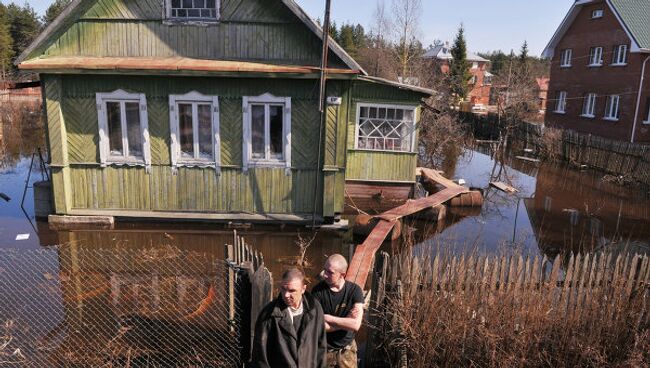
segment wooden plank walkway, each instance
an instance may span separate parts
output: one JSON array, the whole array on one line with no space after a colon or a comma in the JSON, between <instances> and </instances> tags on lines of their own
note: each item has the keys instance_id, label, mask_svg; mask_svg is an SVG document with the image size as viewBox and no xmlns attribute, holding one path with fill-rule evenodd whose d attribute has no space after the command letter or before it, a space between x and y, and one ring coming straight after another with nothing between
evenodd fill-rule
<instances>
[{"instance_id":1,"label":"wooden plank walkway","mask_svg":"<svg viewBox=\"0 0 650 368\"><path fill-rule=\"evenodd\" d=\"M447 188L428 197L416 200L409 200L403 205L395 208L376 216L380 220L365 241L360 245L356 249L347 272L346 280L354 282L364 288L369 273L372 267L373 259L375 254L396 223L401 218L444 203L461 194L469 192L469 189L457 185L454 187Z\"/></svg>"}]
</instances>

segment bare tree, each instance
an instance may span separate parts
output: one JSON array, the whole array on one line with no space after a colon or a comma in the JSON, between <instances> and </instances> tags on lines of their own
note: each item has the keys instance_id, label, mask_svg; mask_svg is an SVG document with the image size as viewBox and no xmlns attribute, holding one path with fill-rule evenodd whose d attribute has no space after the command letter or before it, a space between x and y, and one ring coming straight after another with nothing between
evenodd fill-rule
<instances>
[{"instance_id":1,"label":"bare tree","mask_svg":"<svg viewBox=\"0 0 650 368\"><path fill-rule=\"evenodd\" d=\"M392 0L393 13L396 36L396 46L397 56L400 67L400 74L404 77L408 77L410 73L410 66L413 61L421 56L422 46L418 39L420 21L422 10L422 4L421 0Z\"/></svg>"}]
</instances>

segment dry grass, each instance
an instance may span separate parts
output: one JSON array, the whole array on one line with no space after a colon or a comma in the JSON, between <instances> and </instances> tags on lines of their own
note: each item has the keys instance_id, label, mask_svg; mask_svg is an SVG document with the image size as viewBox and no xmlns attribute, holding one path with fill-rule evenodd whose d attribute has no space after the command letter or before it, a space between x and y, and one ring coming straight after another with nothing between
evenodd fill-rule
<instances>
[{"instance_id":1,"label":"dry grass","mask_svg":"<svg viewBox=\"0 0 650 368\"><path fill-rule=\"evenodd\" d=\"M650 274L647 256L634 265L631 256L615 263L609 255L574 258L564 262L557 258L551 271L549 262L522 258L516 254L509 257L480 257L438 257L437 263L428 258L404 256L394 259L388 268L385 298L379 308L377 322L380 326L380 350L386 354L389 366L428 367L639 367L650 365L650 319L648 315L648 300L650 296L647 281ZM645 286L626 272L627 268L644 270ZM640 286L631 287L635 279ZM607 270L598 278L600 269ZM534 275L547 275L536 280ZM561 281L575 280L569 285Z\"/></svg>"},{"instance_id":2,"label":"dry grass","mask_svg":"<svg viewBox=\"0 0 650 368\"><path fill-rule=\"evenodd\" d=\"M28 153L34 147L44 147L45 143L44 124L40 101L2 101L0 104L0 167L10 166L18 160L21 154Z\"/></svg>"},{"instance_id":3,"label":"dry grass","mask_svg":"<svg viewBox=\"0 0 650 368\"><path fill-rule=\"evenodd\" d=\"M563 135L563 131L560 129L547 126L543 129L543 133L540 141L539 142L540 155L546 159L554 161L559 159L562 157Z\"/></svg>"}]
</instances>

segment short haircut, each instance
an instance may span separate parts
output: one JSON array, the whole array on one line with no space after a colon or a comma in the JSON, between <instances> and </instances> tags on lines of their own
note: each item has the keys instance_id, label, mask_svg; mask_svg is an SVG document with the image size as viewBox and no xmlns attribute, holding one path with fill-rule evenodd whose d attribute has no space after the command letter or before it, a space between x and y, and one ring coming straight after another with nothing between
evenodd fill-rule
<instances>
[{"instance_id":1,"label":"short haircut","mask_svg":"<svg viewBox=\"0 0 650 368\"><path fill-rule=\"evenodd\" d=\"M342 273L346 273L348 268L348 263L344 256L340 254L333 254L328 257L328 258L326 262L327 265L328 263L335 268L338 272Z\"/></svg>"},{"instance_id":2,"label":"short haircut","mask_svg":"<svg viewBox=\"0 0 650 368\"><path fill-rule=\"evenodd\" d=\"M305 279L305 275L303 271L297 268L292 268L287 270L282 274L282 278L281 281L284 282L288 282L292 281L296 279L299 279L302 283L304 285L306 284Z\"/></svg>"}]
</instances>

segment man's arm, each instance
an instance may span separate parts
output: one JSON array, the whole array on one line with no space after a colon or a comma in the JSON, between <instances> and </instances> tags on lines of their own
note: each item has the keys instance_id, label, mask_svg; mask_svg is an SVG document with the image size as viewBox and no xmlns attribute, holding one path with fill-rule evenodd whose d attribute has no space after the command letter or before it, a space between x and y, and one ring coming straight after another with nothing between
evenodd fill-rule
<instances>
[{"instance_id":1,"label":"man's arm","mask_svg":"<svg viewBox=\"0 0 650 368\"><path fill-rule=\"evenodd\" d=\"M328 332L339 330L344 330L353 332L357 332L360 328L362 323L363 315L363 303L356 303L353 308L350 312L347 317L337 317L330 315L326 314L324 315L326 330Z\"/></svg>"}]
</instances>

